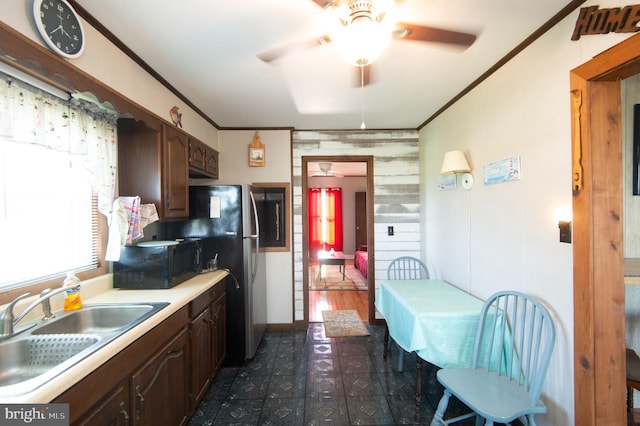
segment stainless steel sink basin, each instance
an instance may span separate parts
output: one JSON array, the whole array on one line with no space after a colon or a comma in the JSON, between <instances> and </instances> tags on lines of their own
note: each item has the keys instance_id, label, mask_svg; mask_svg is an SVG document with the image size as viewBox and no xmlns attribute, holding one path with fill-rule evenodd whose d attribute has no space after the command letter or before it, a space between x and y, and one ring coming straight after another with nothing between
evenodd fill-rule
<instances>
[{"instance_id":1,"label":"stainless steel sink basin","mask_svg":"<svg viewBox=\"0 0 640 426\"><path fill-rule=\"evenodd\" d=\"M63 373L67 369L150 317L169 304L167 303L132 303L128 304L106 304L88 305L78 310L60 314L54 319L39 324L27 331L0 342L0 397L9 397L22 395L34 390Z\"/></svg>"},{"instance_id":2,"label":"stainless steel sink basin","mask_svg":"<svg viewBox=\"0 0 640 426\"><path fill-rule=\"evenodd\" d=\"M50 334L67 334L71 333L75 334L108 333L125 327L130 328L143 320L157 308L154 304L132 304L128 305L98 305L88 306L76 311L72 311L35 329L32 333L33 335Z\"/></svg>"},{"instance_id":3,"label":"stainless steel sink basin","mask_svg":"<svg viewBox=\"0 0 640 426\"><path fill-rule=\"evenodd\" d=\"M48 336L35 336L13 340L0 344L0 385L7 386L22 382L44 374L53 368L97 343L100 339L94 335L52 335Z\"/></svg>"}]
</instances>

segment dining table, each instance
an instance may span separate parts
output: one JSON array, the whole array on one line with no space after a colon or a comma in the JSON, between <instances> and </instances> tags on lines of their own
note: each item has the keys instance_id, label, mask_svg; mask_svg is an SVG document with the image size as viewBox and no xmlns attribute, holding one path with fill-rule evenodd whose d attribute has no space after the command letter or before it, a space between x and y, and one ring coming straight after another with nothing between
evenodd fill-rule
<instances>
[{"instance_id":1,"label":"dining table","mask_svg":"<svg viewBox=\"0 0 640 426\"><path fill-rule=\"evenodd\" d=\"M422 359L442 368L464 368L471 367L474 347L480 312L484 301L457 287L444 281L435 279L423 279L421 280L386 280L381 282L375 300L375 307L384 317L386 325L384 356L386 357L389 336L403 349L408 352L415 352L417 356L416 391L416 409L419 409L420 397Z\"/></svg>"}]
</instances>

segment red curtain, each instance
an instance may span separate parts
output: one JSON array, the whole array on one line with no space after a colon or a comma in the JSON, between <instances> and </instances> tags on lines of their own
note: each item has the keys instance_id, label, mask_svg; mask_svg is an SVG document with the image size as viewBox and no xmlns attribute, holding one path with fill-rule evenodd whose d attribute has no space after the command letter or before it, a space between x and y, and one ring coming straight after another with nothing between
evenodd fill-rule
<instances>
[{"instance_id":1,"label":"red curtain","mask_svg":"<svg viewBox=\"0 0 640 426\"><path fill-rule=\"evenodd\" d=\"M317 258L317 252L321 250L329 251L332 247L335 251L343 251L343 236L342 213L341 188L309 188L308 193L309 242L309 254L311 258Z\"/></svg>"}]
</instances>

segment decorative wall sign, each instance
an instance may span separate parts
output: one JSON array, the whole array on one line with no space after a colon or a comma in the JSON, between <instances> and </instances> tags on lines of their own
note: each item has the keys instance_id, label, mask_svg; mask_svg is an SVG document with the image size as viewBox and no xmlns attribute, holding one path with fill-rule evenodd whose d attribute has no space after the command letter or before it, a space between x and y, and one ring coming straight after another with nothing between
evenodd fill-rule
<instances>
[{"instance_id":1,"label":"decorative wall sign","mask_svg":"<svg viewBox=\"0 0 640 426\"><path fill-rule=\"evenodd\" d=\"M265 166L266 162L265 157L265 146L261 142L258 132L256 132L254 136L253 142L249 146L249 166L256 167Z\"/></svg>"},{"instance_id":2,"label":"decorative wall sign","mask_svg":"<svg viewBox=\"0 0 640 426\"><path fill-rule=\"evenodd\" d=\"M440 175L438 178L438 188L441 190L449 190L456 189L457 182L457 176L454 174L450 175Z\"/></svg>"},{"instance_id":3,"label":"decorative wall sign","mask_svg":"<svg viewBox=\"0 0 640 426\"><path fill-rule=\"evenodd\" d=\"M638 25L640 21L640 5L629 5L622 8L618 7L614 8L599 9L599 6L593 6L581 8L579 13L571 40L578 40L582 35L607 34L611 32L620 33L638 32L640 28Z\"/></svg>"},{"instance_id":4,"label":"decorative wall sign","mask_svg":"<svg viewBox=\"0 0 640 426\"><path fill-rule=\"evenodd\" d=\"M517 180L520 180L520 160L519 156L516 156L483 166L484 184L487 185Z\"/></svg>"}]
</instances>

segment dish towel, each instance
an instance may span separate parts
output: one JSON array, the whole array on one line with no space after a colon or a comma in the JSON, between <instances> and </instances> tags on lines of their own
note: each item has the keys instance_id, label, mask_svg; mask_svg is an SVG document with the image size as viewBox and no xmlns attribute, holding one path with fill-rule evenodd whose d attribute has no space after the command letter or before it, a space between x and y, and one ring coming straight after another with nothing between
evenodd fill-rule
<instances>
[{"instance_id":1,"label":"dish towel","mask_svg":"<svg viewBox=\"0 0 640 426\"><path fill-rule=\"evenodd\" d=\"M107 248L105 260L110 261L118 261L120 257L120 251L123 246L131 243L135 240L144 236L143 231L143 227L158 220L158 215L154 204L145 204L141 205L139 196L131 197L119 197L114 201L111 220L109 227L109 232Z\"/></svg>"}]
</instances>

